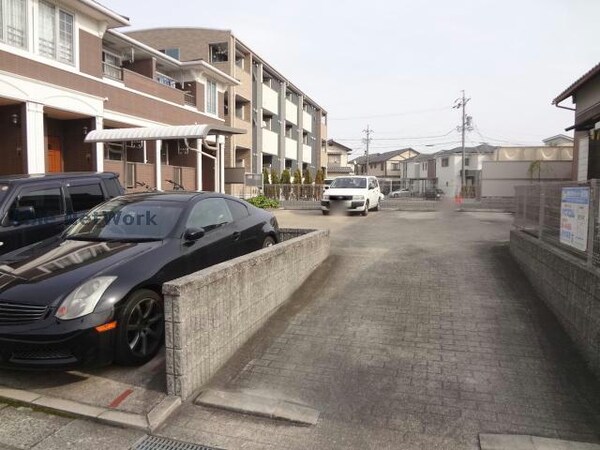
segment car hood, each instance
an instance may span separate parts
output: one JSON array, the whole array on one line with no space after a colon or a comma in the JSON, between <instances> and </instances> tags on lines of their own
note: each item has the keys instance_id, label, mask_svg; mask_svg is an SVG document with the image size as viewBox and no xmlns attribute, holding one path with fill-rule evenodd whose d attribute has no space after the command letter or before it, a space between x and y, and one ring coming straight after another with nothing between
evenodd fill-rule
<instances>
[{"instance_id":1,"label":"car hood","mask_svg":"<svg viewBox=\"0 0 600 450\"><path fill-rule=\"evenodd\" d=\"M324 192L325 195L344 196L348 196L361 195L366 196L368 192L366 189L352 188L330 188Z\"/></svg>"},{"instance_id":2,"label":"car hood","mask_svg":"<svg viewBox=\"0 0 600 450\"><path fill-rule=\"evenodd\" d=\"M108 273L115 274L122 265L142 256L162 245L162 241L146 242L98 242L67 240L56 240L47 245L34 246L22 252L11 254L10 258L0 260L0 301L6 301L37 305L51 305L56 303L88 279Z\"/></svg>"}]
</instances>

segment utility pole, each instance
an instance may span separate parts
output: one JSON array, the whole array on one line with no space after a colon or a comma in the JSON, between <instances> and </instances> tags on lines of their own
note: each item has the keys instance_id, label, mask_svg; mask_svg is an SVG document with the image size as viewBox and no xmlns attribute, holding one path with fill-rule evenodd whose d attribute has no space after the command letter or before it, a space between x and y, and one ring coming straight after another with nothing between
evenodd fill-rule
<instances>
[{"instance_id":1,"label":"utility pole","mask_svg":"<svg viewBox=\"0 0 600 450\"><path fill-rule=\"evenodd\" d=\"M363 141L365 142L366 146L366 153L365 151L366 159L366 173L368 176L369 172L369 148L371 140L372 140L371 135L373 131L368 124L367 127L363 132L367 135L366 136Z\"/></svg>"},{"instance_id":2,"label":"utility pole","mask_svg":"<svg viewBox=\"0 0 600 450\"><path fill-rule=\"evenodd\" d=\"M466 114L466 105L470 99L465 97L465 92L466 91L462 90L462 98L457 99L453 108L458 109L462 109L462 123L460 129L462 136L462 150L461 173L461 188L460 193L461 197L464 195L466 186L465 158L465 135L467 127L467 121L470 121Z\"/></svg>"}]
</instances>

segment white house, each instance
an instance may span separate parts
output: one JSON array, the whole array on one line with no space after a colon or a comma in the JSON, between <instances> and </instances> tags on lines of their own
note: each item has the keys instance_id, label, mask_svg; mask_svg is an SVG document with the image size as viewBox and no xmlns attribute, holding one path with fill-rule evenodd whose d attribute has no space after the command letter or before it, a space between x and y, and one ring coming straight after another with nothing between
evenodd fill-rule
<instances>
[{"instance_id":1,"label":"white house","mask_svg":"<svg viewBox=\"0 0 600 450\"><path fill-rule=\"evenodd\" d=\"M462 148L458 147L453 149L440 151L434 155L435 159L435 174L437 178L437 187L443 190L446 196L454 196L460 193L462 173ZM480 181L480 176L483 162L493 158L495 147L483 144L475 147L465 147L465 159L466 191L463 196L470 197L475 197L479 194L477 191Z\"/></svg>"}]
</instances>

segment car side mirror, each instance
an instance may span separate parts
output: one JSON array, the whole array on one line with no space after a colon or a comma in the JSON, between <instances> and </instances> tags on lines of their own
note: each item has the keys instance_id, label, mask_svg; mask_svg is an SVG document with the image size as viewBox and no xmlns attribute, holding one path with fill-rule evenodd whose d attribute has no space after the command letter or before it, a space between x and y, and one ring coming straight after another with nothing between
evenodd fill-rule
<instances>
[{"instance_id":1,"label":"car side mirror","mask_svg":"<svg viewBox=\"0 0 600 450\"><path fill-rule=\"evenodd\" d=\"M196 241L202 238L205 234L205 230L202 228L189 228L184 232L184 236L183 236L185 241L192 242Z\"/></svg>"}]
</instances>

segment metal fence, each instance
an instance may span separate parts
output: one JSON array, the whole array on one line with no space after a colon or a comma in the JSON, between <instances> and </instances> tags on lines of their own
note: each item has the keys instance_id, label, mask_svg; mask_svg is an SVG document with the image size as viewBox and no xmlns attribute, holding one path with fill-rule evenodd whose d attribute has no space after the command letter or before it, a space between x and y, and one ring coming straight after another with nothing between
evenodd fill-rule
<instances>
[{"instance_id":1,"label":"metal fence","mask_svg":"<svg viewBox=\"0 0 600 450\"><path fill-rule=\"evenodd\" d=\"M515 187L515 216L514 223L515 227L531 235L584 261L591 267L600 267L599 205L599 189L600 185L598 179L584 182L561 182L539 183ZM576 194L576 198L571 197Z\"/></svg>"}]
</instances>

